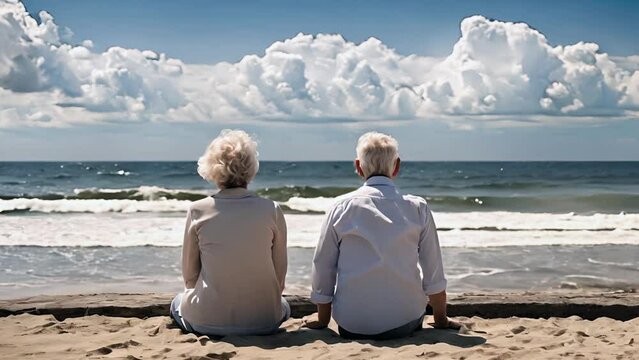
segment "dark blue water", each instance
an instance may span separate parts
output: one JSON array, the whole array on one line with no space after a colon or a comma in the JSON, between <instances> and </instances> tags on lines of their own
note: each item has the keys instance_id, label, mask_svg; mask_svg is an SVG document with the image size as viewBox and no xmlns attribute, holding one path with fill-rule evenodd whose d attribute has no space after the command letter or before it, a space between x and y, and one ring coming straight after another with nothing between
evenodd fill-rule
<instances>
[{"instance_id":1,"label":"dark blue water","mask_svg":"<svg viewBox=\"0 0 639 360\"><path fill-rule=\"evenodd\" d=\"M601 213L639 212L639 162L405 162L396 181L403 191L425 197L436 211L501 211ZM141 186L153 186L182 192L161 193L164 198L190 200L201 198L204 190L213 190L212 186L197 175L195 162L1 162L0 167L0 199L30 198L53 199L124 199L145 200L136 190ZM284 201L293 196L310 198L315 197L334 197L356 188L362 182L354 173L351 162L262 162L259 172L250 189L274 200ZM106 191L119 188L123 191Z\"/></svg>"},{"instance_id":2,"label":"dark blue water","mask_svg":"<svg viewBox=\"0 0 639 360\"><path fill-rule=\"evenodd\" d=\"M636 215L584 216L558 214L639 213L639 162L404 162L397 182L402 191L426 197L437 217L451 292L558 288L565 285L587 288L625 289L637 288L637 261L639 257ZM162 212L167 203L177 203L182 212L188 207L189 201L160 201L164 199L195 200L213 192L215 188L197 175L195 162L0 162L0 265L0 299L40 294L111 291L178 291L181 286L179 271L179 252L184 214ZM362 185L349 162L262 162L257 178L250 186L252 190L281 203L293 198L335 197ZM289 252L288 292L308 293L314 241L306 238L308 232L319 231L322 215L293 214L299 209L290 208L287 217L289 237ZM122 214L101 213L105 204L144 204L147 213L126 212ZM508 246L478 247L484 241ZM532 213L557 213L533 216Z\"/></svg>"}]
</instances>

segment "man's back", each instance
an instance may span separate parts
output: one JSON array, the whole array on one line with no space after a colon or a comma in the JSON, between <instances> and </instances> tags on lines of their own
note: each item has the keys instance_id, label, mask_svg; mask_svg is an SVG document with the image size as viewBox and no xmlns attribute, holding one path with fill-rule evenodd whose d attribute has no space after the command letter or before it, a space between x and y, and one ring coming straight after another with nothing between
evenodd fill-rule
<instances>
[{"instance_id":1,"label":"man's back","mask_svg":"<svg viewBox=\"0 0 639 360\"><path fill-rule=\"evenodd\" d=\"M314 259L313 289L312 300L320 303L333 302L333 316L341 327L351 332L362 334L377 334L401 326L422 316L428 300L426 294L432 294L444 290L446 285L435 226L425 201L418 197L400 194L390 179L383 176L373 176L360 189L339 198L327 217ZM420 276L418 264L424 268L424 282ZM333 297L334 282L337 274L337 287Z\"/></svg>"}]
</instances>

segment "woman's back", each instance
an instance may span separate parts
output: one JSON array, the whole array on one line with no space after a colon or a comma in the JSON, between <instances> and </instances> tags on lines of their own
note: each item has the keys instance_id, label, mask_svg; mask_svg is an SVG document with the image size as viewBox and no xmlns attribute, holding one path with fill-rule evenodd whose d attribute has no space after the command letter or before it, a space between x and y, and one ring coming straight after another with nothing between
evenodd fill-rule
<instances>
[{"instance_id":1,"label":"woman's back","mask_svg":"<svg viewBox=\"0 0 639 360\"><path fill-rule=\"evenodd\" d=\"M189 211L183 253L183 273L187 287L181 305L181 313L184 319L201 329L205 327L208 333L258 333L277 327L283 316L281 298L286 270L286 225L280 208L272 201L253 195L243 188L222 189L218 194L193 203Z\"/></svg>"}]
</instances>

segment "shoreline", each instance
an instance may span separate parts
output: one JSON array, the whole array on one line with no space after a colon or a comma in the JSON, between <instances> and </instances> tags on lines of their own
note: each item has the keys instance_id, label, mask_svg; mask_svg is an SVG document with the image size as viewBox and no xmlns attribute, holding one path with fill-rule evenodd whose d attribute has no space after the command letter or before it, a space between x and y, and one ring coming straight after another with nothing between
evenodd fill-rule
<instances>
[{"instance_id":1,"label":"shoreline","mask_svg":"<svg viewBox=\"0 0 639 360\"><path fill-rule=\"evenodd\" d=\"M451 317L463 316L467 317L478 316L485 319L514 317L533 318L568 317L577 316L583 319L593 320L602 317L625 321L639 317L639 294L633 290L629 291L618 290L605 292L562 290L539 292L481 293L469 293L449 295L448 304L448 312ZM93 315L142 318L168 315L171 300L175 294L169 293L98 293L75 295L44 295L12 300L0 300L0 318L19 314L52 315L59 320ZM307 297L298 295L284 295L290 304L293 318L300 318L315 312L315 305L311 303Z\"/></svg>"}]
</instances>

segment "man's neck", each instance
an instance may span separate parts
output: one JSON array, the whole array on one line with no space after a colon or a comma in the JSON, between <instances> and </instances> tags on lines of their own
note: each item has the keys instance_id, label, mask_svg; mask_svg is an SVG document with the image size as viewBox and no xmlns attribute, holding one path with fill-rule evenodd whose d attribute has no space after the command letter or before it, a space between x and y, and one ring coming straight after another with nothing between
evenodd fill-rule
<instances>
[{"instance_id":1,"label":"man's neck","mask_svg":"<svg viewBox=\"0 0 639 360\"><path fill-rule=\"evenodd\" d=\"M388 175L382 174L374 174L369 176L365 179L368 180L373 177L379 176L389 178L387 179L391 179Z\"/></svg>"}]
</instances>

